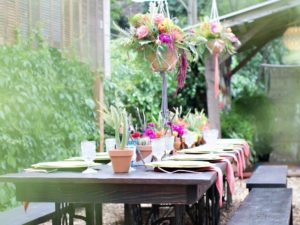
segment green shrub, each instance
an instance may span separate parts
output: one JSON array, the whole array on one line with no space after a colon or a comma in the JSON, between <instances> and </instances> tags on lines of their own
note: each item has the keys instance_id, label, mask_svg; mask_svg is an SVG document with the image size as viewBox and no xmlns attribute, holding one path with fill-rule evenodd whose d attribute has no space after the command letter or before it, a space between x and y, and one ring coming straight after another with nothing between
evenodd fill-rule
<instances>
[{"instance_id":1,"label":"green shrub","mask_svg":"<svg viewBox=\"0 0 300 225\"><path fill-rule=\"evenodd\" d=\"M95 121L95 103L93 99L93 77L88 66L81 63L73 58L65 59L58 50L49 48L44 42L31 38L28 40L20 42L12 46L4 45L0 46L0 169L0 174L19 171L29 166L33 163L41 161L63 159L75 154L79 154L80 141L91 135L98 139L98 131ZM12 185L0 184L0 210L14 204ZM33 42L36 47L32 48Z\"/></svg>"},{"instance_id":2,"label":"green shrub","mask_svg":"<svg viewBox=\"0 0 300 225\"><path fill-rule=\"evenodd\" d=\"M249 89L250 85L248 83L247 88L242 89L232 103L232 110L228 112L224 112L222 115L222 133L224 137L233 138L244 138L251 142L252 148L252 154L253 160L256 160L263 155L268 154L272 151L271 143L272 139L272 117L273 119L272 110L272 106L270 101L267 97L263 92L258 90Z\"/></svg>"}]
</instances>

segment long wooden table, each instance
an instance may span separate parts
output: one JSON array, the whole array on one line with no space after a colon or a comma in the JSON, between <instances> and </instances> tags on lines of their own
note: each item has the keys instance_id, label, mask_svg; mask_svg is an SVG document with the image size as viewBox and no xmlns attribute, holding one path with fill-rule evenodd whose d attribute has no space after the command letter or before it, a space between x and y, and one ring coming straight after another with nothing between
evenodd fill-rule
<instances>
[{"instance_id":1,"label":"long wooden table","mask_svg":"<svg viewBox=\"0 0 300 225\"><path fill-rule=\"evenodd\" d=\"M152 170L147 170L143 167L138 168L134 171L124 174L114 174L110 166L103 165L97 174L84 174L77 172L34 173L26 173L26 172L10 174L0 176L0 182L10 182L15 184L16 188L16 196L18 201L39 202L56 202L57 204L62 202L73 203L84 203L100 205L103 203L113 203L136 204L146 203L157 204L174 204L178 206L175 211L177 217L175 223L179 225L184 224L182 212L185 206L197 203L201 198L215 183L217 176L215 172L201 172L196 174L188 173L177 173L173 174L165 173L159 173ZM214 164L225 171L225 163ZM102 224L101 219L98 218L90 224ZM61 219L55 219L54 224L60 224Z\"/></svg>"}]
</instances>

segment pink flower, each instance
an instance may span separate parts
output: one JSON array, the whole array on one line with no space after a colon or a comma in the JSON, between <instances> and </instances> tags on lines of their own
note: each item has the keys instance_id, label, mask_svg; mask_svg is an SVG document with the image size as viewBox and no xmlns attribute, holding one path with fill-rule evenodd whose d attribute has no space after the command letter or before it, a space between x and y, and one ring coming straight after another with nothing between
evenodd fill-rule
<instances>
[{"instance_id":1,"label":"pink flower","mask_svg":"<svg viewBox=\"0 0 300 225\"><path fill-rule=\"evenodd\" d=\"M176 131L177 132L179 137L182 137L185 132L185 128L184 125L173 124L172 127L173 131Z\"/></svg>"},{"instance_id":2,"label":"pink flower","mask_svg":"<svg viewBox=\"0 0 300 225\"><path fill-rule=\"evenodd\" d=\"M161 24L162 23L164 19L164 15L162 14L157 14L156 16L155 14L154 21L156 24Z\"/></svg>"},{"instance_id":3,"label":"pink flower","mask_svg":"<svg viewBox=\"0 0 300 225\"><path fill-rule=\"evenodd\" d=\"M214 33L219 33L220 32L219 29L219 24L216 22L212 22L210 25L211 32Z\"/></svg>"},{"instance_id":4,"label":"pink flower","mask_svg":"<svg viewBox=\"0 0 300 225\"><path fill-rule=\"evenodd\" d=\"M151 139L155 139L156 137L156 133L153 129L149 128L147 128L144 130L144 134L143 137L149 137Z\"/></svg>"},{"instance_id":5,"label":"pink flower","mask_svg":"<svg viewBox=\"0 0 300 225\"><path fill-rule=\"evenodd\" d=\"M153 127L151 128L155 127L155 124L154 123L148 123L148 127Z\"/></svg>"},{"instance_id":6,"label":"pink flower","mask_svg":"<svg viewBox=\"0 0 300 225\"><path fill-rule=\"evenodd\" d=\"M137 29L136 33L138 37L138 39L141 39L147 36L149 32L149 30L148 26L143 25L138 28Z\"/></svg>"},{"instance_id":7,"label":"pink flower","mask_svg":"<svg viewBox=\"0 0 300 225\"><path fill-rule=\"evenodd\" d=\"M236 34L230 33L228 33L227 36L230 41L234 43L237 42L238 42L238 38L234 35Z\"/></svg>"},{"instance_id":8,"label":"pink flower","mask_svg":"<svg viewBox=\"0 0 300 225\"><path fill-rule=\"evenodd\" d=\"M171 43L172 42L172 38L171 35L167 34L168 33L164 33L159 35L159 40L164 43Z\"/></svg>"}]
</instances>

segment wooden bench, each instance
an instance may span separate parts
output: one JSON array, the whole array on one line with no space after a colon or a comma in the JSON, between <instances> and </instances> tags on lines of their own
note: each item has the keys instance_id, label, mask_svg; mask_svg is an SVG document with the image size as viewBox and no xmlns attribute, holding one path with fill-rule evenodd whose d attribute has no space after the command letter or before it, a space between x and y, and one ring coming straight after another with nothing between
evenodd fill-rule
<instances>
[{"instance_id":1,"label":"wooden bench","mask_svg":"<svg viewBox=\"0 0 300 225\"><path fill-rule=\"evenodd\" d=\"M257 225L261 224L266 225L293 225L292 212L292 189L280 188L254 188L249 194L235 213L227 225Z\"/></svg>"},{"instance_id":2,"label":"wooden bench","mask_svg":"<svg viewBox=\"0 0 300 225\"><path fill-rule=\"evenodd\" d=\"M247 182L246 187L250 190L253 188L283 188L287 187L287 177L288 167L284 165L277 166L271 165L263 165L261 166L260 166L255 170L253 174Z\"/></svg>"},{"instance_id":3,"label":"wooden bench","mask_svg":"<svg viewBox=\"0 0 300 225\"><path fill-rule=\"evenodd\" d=\"M30 203L26 212L22 206L15 208L2 212L0 212L0 224L3 225L33 225L43 223L52 219L54 215L55 211L55 204L53 203Z\"/></svg>"}]
</instances>

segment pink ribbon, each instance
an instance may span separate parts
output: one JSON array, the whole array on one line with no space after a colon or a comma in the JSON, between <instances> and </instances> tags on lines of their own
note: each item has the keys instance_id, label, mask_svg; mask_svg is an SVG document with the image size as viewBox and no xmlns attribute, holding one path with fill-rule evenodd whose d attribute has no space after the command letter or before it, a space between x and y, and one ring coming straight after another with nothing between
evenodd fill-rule
<instances>
[{"instance_id":1,"label":"pink ribbon","mask_svg":"<svg viewBox=\"0 0 300 225\"><path fill-rule=\"evenodd\" d=\"M225 162L226 164L226 179L228 183L230 192L232 193L230 194L233 194L235 189L234 174L231 162L227 158L223 158L219 161Z\"/></svg>"},{"instance_id":2,"label":"pink ribbon","mask_svg":"<svg viewBox=\"0 0 300 225\"><path fill-rule=\"evenodd\" d=\"M215 63L214 68L215 72L214 70L214 83L215 95L216 99L219 95L220 90L219 87L220 80L219 75L219 54L220 53L216 52L214 54L214 59Z\"/></svg>"}]
</instances>

